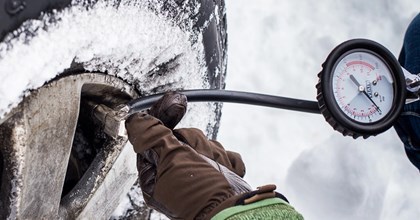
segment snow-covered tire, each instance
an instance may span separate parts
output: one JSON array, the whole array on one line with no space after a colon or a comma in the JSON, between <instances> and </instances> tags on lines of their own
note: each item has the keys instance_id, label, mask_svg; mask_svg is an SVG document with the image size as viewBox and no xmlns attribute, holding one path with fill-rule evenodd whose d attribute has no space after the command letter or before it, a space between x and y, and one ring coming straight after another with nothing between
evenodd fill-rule
<instances>
[{"instance_id":1,"label":"snow-covered tire","mask_svg":"<svg viewBox=\"0 0 420 220\"><path fill-rule=\"evenodd\" d=\"M5 3L4 9L16 7L16 11L0 10L0 18L7 18L0 28L0 218L37 219L108 219L136 179L135 158L132 148L124 137L112 138L104 134L102 129L90 116L90 108L87 102L106 105L113 108L133 98L171 90L209 88L223 89L226 70L226 32L224 1L135 0L129 1L111 0L105 1L61 0L54 3L44 0L34 5L33 1L12 0ZM198 127L206 131L213 139L217 134L221 105L216 103L192 104L182 125Z\"/></svg>"}]
</instances>

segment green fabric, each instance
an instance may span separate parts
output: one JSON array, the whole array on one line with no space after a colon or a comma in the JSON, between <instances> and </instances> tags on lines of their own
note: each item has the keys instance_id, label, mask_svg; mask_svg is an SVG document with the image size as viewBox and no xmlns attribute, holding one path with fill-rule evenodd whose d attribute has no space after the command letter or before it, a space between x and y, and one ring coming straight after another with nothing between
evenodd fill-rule
<instances>
[{"instance_id":1,"label":"green fabric","mask_svg":"<svg viewBox=\"0 0 420 220\"><path fill-rule=\"evenodd\" d=\"M304 220L303 216L299 213L291 206L280 198L272 198L259 201L251 204L234 206L224 210L215 215L211 220L259 220L273 219L280 220Z\"/></svg>"}]
</instances>

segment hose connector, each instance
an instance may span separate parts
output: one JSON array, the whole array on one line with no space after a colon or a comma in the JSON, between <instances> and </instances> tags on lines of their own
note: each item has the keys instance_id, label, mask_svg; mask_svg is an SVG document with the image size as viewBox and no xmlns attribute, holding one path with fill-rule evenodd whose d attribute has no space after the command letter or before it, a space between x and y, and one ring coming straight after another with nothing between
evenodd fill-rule
<instances>
[{"instance_id":1,"label":"hose connector","mask_svg":"<svg viewBox=\"0 0 420 220\"><path fill-rule=\"evenodd\" d=\"M127 138L127 132L125 128L125 121L128 115L129 107L126 105L120 105L114 110L103 104L98 104L93 108L92 112L92 116L96 119L102 124L104 132L108 135L113 138L123 137Z\"/></svg>"}]
</instances>

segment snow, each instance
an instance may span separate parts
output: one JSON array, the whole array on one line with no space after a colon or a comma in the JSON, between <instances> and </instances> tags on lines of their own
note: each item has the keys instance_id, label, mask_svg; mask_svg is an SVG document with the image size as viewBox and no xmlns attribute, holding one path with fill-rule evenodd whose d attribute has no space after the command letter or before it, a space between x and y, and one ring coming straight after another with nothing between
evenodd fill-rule
<instances>
[{"instance_id":1,"label":"snow","mask_svg":"<svg viewBox=\"0 0 420 220\"><path fill-rule=\"evenodd\" d=\"M218 139L227 148L241 153L247 166L246 180L254 187L274 182L278 188L307 219L417 219L420 214L420 176L418 170L408 161L398 137L393 129L367 140L344 137L333 130L321 115L233 104L224 104L222 119ZM355 38L366 38L379 42L389 49L397 57L399 53L405 30L411 20L418 12L420 2L413 0L392 1L388 0L361 1L344 1L324 0L316 2L275 0L257 1L246 0L242 1L226 1L229 40L227 85L226 89L257 92L316 101L316 92L317 74L330 51L341 42Z\"/></svg>"},{"instance_id":2,"label":"snow","mask_svg":"<svg viewBox=\"0 0 420 220\"><path fill-rule=\"evenodd\" d=\"M165 14L156 13L163 2L153 0L147 1L135 0L122 2L117 0L104 2L100 1L92 3L92 1L74 0L71 7L59 12L55 11L49 14L44 14L38 19L25 22L20 29L7 36L0 46L0 124L7 118L9 113L22 99L26 95L30 94L32 90L38 88L70 67L73 61L81 63L86 70L94 72L106 72L111 75L117 76L132 84L144 94L148 94L162 92L169 88L174 89L187 89L210 88L206 79L207 71L205 64L201 35L193 32L193 22L185 22L181 19L189 18L181 13L197 13L197 4L180 13L177 20L169 20ZM188 115L182 123L183 126L192 126L207 130L215 116L215 105L207 103L196 103L189 105ZM123 201L116 214L121 213L128 208L128 201ZM168 71L160 71L160 64L169 63ZM153 7L156 11L150 9L148 2L153 2Z\"/></svg>"},{"instance_id":3,"label":"snow","mask_svg":"<svg viewBox=\"0 0 420 220\"><path fill-rule=\"evenodd\" d=\"M207 70L204 65L204 57L202 45L198 43L192 44L192 27L182 27L174 25L174 21L170 21L163 15L158 14L147 8L147 2L135 0L116 6L118 1L99 2L88 7L83 1L74 1L72 7L60 12L45 14L38 20L27 21L20 30L7 37L5 41L0 43L0 121L22 98L23 92L40 87L46 82L70 67L73 60L83 64L88 71L106 71L138 86L140 90L147 94L160 85L170 84L172 88L208 88L208 83L204 79ZM169 62L172 58L180 65L167 72L171 76L159 77L159 64ZM200 38L195 41L201 42Z\"/></svg>"}]
</instances>

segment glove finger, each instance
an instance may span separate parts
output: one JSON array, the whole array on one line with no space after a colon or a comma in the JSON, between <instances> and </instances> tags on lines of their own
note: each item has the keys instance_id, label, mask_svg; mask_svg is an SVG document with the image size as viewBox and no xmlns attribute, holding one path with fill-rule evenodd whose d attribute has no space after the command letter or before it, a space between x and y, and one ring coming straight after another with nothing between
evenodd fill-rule
<instances>
[{"instance_id":1,"label":"glove finger","mask_svg":"<svg viewBox=\"0 0 420 220\"><path fill-rule=\"evenodd\" d=\"M156 172L157 174L156 166L152 163L150 162L149 158L142 154L138 154L137 159L137 167L139 175L139 180L141 188L144 193L146 193L151 196L153 195L154 186L156 181Z\"/></svg>"}]
</instances>

